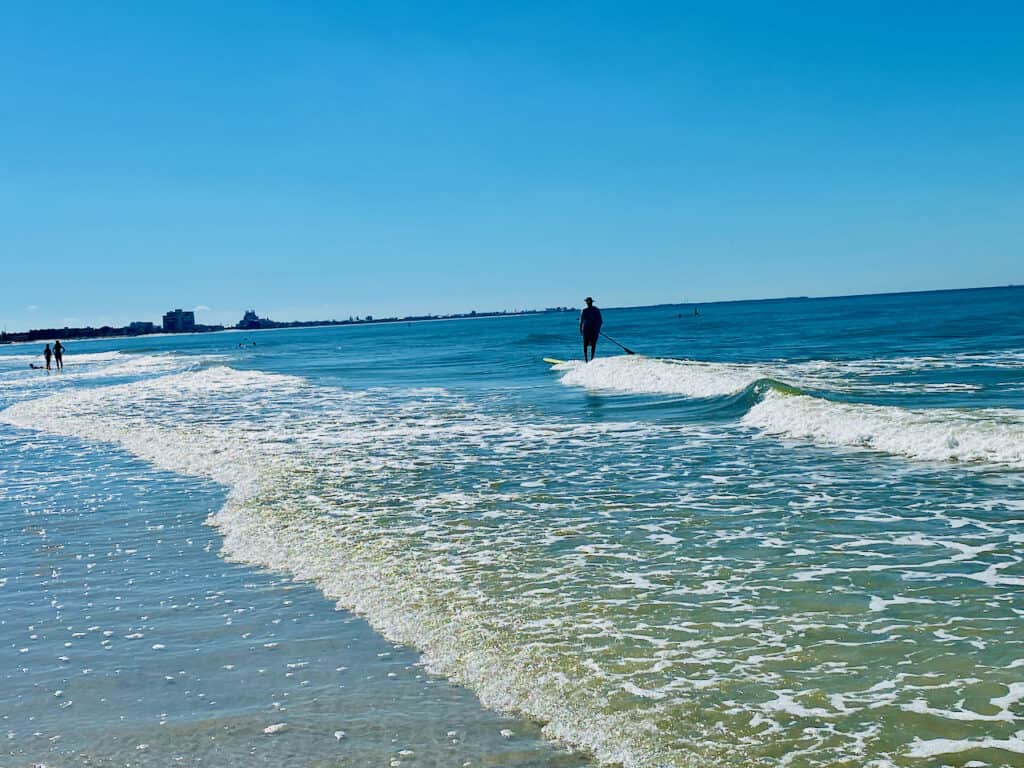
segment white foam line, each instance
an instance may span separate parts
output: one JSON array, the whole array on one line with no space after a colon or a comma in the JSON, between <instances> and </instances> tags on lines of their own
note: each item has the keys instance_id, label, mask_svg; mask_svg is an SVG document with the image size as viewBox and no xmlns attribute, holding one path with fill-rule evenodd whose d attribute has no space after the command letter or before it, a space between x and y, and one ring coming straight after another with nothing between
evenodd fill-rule
<instances>
[{"instance_id":1,"label":"white foam line","mask_svg":"<svg viewBox=\"0 0 1024 768\"><path fill-rule=\"evenodd\" d=\"M924 461L957 462L1024 469L1024 413L1011 409L958 410L954 409L913 410L891 406L838 402L821 398L769 390L741 421L772 436L810 441L823 446L867 449ZM598 358L588 364L574 360L554 367L563 372L561 383L595 391L629 394L670 394L696 398L732 396L759 380L771 377L793 382L784 365L775 367L666 360L636 356Z\"/></svg>"},{"instance_id":2,"label":"white foam line","mask_svg":"<svg viewBox=\"0 0 1024 768\"><path fill-rule=\"evenodd\" d=\"M991 704L1001 709L1008 710L1011 705L1023 699L1024 699L1024 681L1017 683L1011 683L1008 687L1009 689L1007 694L1003 696L990 699Z\"/></svg>"},{"instance_id":3,"label":"white foam line","mask_svg":"<svg viewBox=\"0 0 1024 768\"><path fill-rule=\"evenodd\" d=\"M792 395L771 391L743 417L742 422L773 436L808 440L820 445L868 449L925 461L974 463L1018 469L1024 468L1024 413L1008 409L966 411L949 409L911 410L890 406L841 403L803 395Z\"/></svg>"},{"instance_id":4,"label":"white foam line","mask_svg":"<svg viewBox=\"0 0 1024 768\"><path fill-rule=\"evenodd\" d=\"M731 395L739 392L765 374L752 367L702 362L665 360L640 356L598 358L590 363L572 361L556 366L556 370L564 371L561 380L563 384L601 391L641 394L673 394L699 398Z\"/></svg>"},{"instance_id":5,"label":"white foam line","mask_svg":"<svg viewBox=\"0 0 1024 768\"><path fill-rule=\"evenodd\" d=\"M918 740L913 743L908 753L909 757L925 758L976 750L991 749L1002 750L1018 754L1024 754L1024 731L1020 731L1010 738L1004 739L989 738L977 739L942 739Z\"/></svg>"},{"instance_id":6,"label":"white foam line","mask_svg":"<svg viewBox=\"0 0 1024 768\"><path fill-rule=\"evenodd\" d=\"M0 419L15 426L116 444L162 469L215 480L229 488L226 505L209 519L224 536L224 553L232 559L291 573L299 579L312 581L340 606L365 617L389 640L421 649L428 669L475 690L484 706L501 712L518 713L546 722L543 733L551 739L590 749L604 761L634 768L649 764L650 746L631 724L629 712L603 714L600 700L563 671L544 671L548 661L545 648L508 639L506 627L495 627L488 610L461 604L456 617L438 609L422 581L435 572L428 553L405 548L397 559L384 542L356 547L337 547L344 516L311 514L293 501L310 495L300 484L314 475L301 448L288 440L275 444L271 454L262 434L252 443L241 430L193 423L178 427L157 424L143 413L146 399L153 403L231 393L249 400L268 396L286 400L312 388L299 378L213 367L202 371L166 376L152 381L67 392L13 405L0 413ZM492 417L474 420L472 430L491 436L518 428L520 438L556 441L595 433L594 425L558 429L496 424ZM378 437L404 441L411 428L389 424L374 433ZM109 418L111 404L127 412L119 418ZM353 509L353 517L370 513ZM623 431L621 423L608 431Z\"/></svg>"},{"instance_id":7,"label":"white foam line","mask_svg":"<svg viewBox=\"0 0 1024 768\"><path fill-rule=\"evenodd\" d=\"M539 493L508 482L498 494L454 484L437 487L414 478L428 464L455 475L474 462L503 463L507 455L535 449L529 473L545 473L554 446L587 448L622 437L626 450L648 434L686 436L691 450L701 430L640 424L532 424L482 413L443 390L402 398L391 392L357 394L311 385L299 378L217 367L124 385L64 392L0 411L0 422L115 444L163 469L213 479L229 488L227 504L210 519L222 531L226 556L309 579L340 605L364 616L388 639L420 648L430 669L474 690L485 706L546 721L545 735L593 751L601 760L627 767L684 765L741 733L703 731L688 720L677 733L657 730L682 702L673 692L714 688L727 680L715 670L733 662L709 641L734 642L705 626L684 641L666 639L664 626L651 627L615 614L581 616L566 587L587 587L582 602L610 606L606 586L685 595L712 594L718 610L746 623L755 603L734 596L741 575L701 579L706 589L671 592L674 570L651 571L640 552L598 531L570 546L560 570L545 553L542 561L519 560L536 536L580 536L579 519L537 524L538 518L517 519L516 501ZM811 718L839 728L852 706L897 705L889 693L831 698L829 709L801 691L776 691L760 713L767 726L735 746L760 749L767 732L790 732L794 718ZM605 682L598 682L573 641L586 637L604 644L626 636L658 649L621 660L638 669L619 674L608 663ZM949 558L931 563L873 563L854 569L832 568L831 573L895 569L927 571L935 565L977 558L990 549L970 538L954 542L913 534L893 542L916 550L940 545ZM498 595L483 583L495 570L477 571L469 563L500 564L502 580L521 576L521 592L502 587ZM759 650L785 648L781 662L800 652L798 634L760 637ZM752 654L742 672L761 685L768 679L757 654ZM573 574L588 567L605 578L581 582ZM630 707L609 706L609 696L636 696ZM745 528L740 537L774 541L775 536ZM744 637L765 632L757 623L737 625ZM1002 563L978 575L995 586ZM645 675L680 670L668 683ZM558 605L533 614L524 609L558 600ZM514 601L532 588L538 603ZM642 529L656 536L665 529L660 521ZM1019 692L1013 687L1001 699L1013 705ZM955 719L960 711L933 710L936 715ZM825 625L796 623L793 631ZM679 660L701 671L684 672ZM833 757L835 748L817 743Z\"/></svg>"}]
</instances>

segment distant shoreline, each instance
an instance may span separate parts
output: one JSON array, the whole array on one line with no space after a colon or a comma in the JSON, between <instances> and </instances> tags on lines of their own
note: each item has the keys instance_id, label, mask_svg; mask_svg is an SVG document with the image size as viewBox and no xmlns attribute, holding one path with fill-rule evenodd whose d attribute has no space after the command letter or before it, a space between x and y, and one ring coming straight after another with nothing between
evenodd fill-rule
<instances>
[{"instance_id":1,"label":"distant shoreline","mask_svg":"<svg viewBox=\"0 0 1024 768\"><path fill-rule=\"evenodd\" d=\"M95 327L34 329L22 332L0 332L0 344L30 343L55 339L80 341L85 340L113 338L136 338L150 336L170 336L237 331L247 332L252 331L424 322L447 320L513 317L570 312L578 311L573 307L555 307L543 309L458 313L451 314L340 320L294 321L267 321L259 327L198 326L195 330L174 332L161 329L143 332L133 331L127 326L119 328L105 326ZM638 305L608 306L606 310L644 309L663 307L698 307L735 304L852 299L885 296L899 296L976 291L1023 289L1024 285L1007 283L1006 285L867 293L820 296L800 296L673 302Z\"/></svg>"},{"instance_id":2,"label":"distant shoreline","mask_svg":"<svg viewBox=\"0 0 1024 768\"><path fill-rule=\"evenodd\" d=\"M121 338L138 338L160 336L175 336L230 332L250 332L274 330L423 322L466 319L486 319L575 312L575 308L560 307L536 310L459 313L455 314L340 320L296 321L264 321L261 325L254 327L197 326L194 330L180 331L169 331L162 328L140 332L127 326L119 328L105 326L98 328L91 327L35 329L23 332L0 333L0 344L20 344L44 342L54 339L73 341L82 341Z\"/></svg>"}]
</instances>

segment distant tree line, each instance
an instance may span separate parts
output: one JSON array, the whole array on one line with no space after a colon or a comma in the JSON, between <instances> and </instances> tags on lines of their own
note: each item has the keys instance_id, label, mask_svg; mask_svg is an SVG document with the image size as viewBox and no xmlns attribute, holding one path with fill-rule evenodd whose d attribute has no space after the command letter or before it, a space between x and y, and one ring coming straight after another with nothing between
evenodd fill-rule
<instances>
[{"instance_id":1,"label":"distant tree line","mask_svg":"<svg viewBox=\"0 0 1024 768\"><path fill-rule=\"evenodd\" d=\"M258 317L253 313L249 313L234 327L245 330L386 323L469 318L477 318L537 314L552 312L573 311L567 307L552 307L541 310L530 310L456 313L440 315L431 314L399 317L375 318L370 314L362 318L356 317L345 320L289 321L280 322ZM172 332L152 323L134 323L128 326L119 327L103 326L98 328L88 327L72 327L39 329L10 333L0 330L0 344L5 343L116 337L131 337ZM179 332L212 332L226 330L222 325L196 325L191 330Z\"/></svg>"},{"instance_id":2,"label":"distant tree line","mask_svg":"<svg viewBox=\"0 0 1024 768\"><path fill-rule=\"evenodd\" d=\"M7 343L41 341L60 339L64 340L115 337L131 337L165 332L160 326L154 326L150 329L145 329L129 326L117 327L103 326L98 328L88 327L71 327L40 329L35 329L23 332L9 333L5 331L0 332L0 343ZM223 326L196 325L195 332L207 332L224 330Z\"/></svg>"}]
</instances>

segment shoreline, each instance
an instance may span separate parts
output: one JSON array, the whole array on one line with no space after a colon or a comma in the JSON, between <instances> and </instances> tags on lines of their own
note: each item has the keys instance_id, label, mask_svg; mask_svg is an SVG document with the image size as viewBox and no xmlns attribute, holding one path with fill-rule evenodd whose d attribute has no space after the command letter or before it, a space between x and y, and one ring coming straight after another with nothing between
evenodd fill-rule
<instances>
[{"instance_id":1,"label":"shoreline","mask_svg":"<svg viewBox=\"0 0 1024 768\"><path fill-rule=\"evenodd\" d=\"M562 316L503 323L258 337L258 348L230 350L245 336L80 347L83 374L58 387L14 369L29 358L9 357L4 397L19 400L0 419L44 434L0 460L6 476L52 442L69 453L29 467L35 484L9 499L35 517L25 526L8 526L57 602L90 551L49 546L72 507L51 495L95 470L102 494L80 493L83 509L116 513L118 476L146 493L145 504L174 503L113 445L175 477L189 475L222 487L206 510L225 535L200 534L216 553L306 578L315 598L296 616L280 598L297 583L285 576L268 591L277 601L257 608L217 580L194 580L190 612L210 599L237 628L257 615L293 640L336 636L307 619L337 599L401 645L378 652L411 657L365 688L371 701L431 668L478 693L466 717L477 718L481 704L547 723L532 729L615 765L741 765L782 759L798 743L827 762L869 757L891 762L945 748L931 733L952 732L966 760L993 743L1011 744L1021 666L1005 660L1019 646L976 644L1012 625L1023 560L1015 547L1022 428L1019 290L919 298L904 309L899 333L884 334L901 302L790 302L771 309L721 311L697 333L682 333L661 308L619 316L621 323L675 360L610 356L556 375L533 361L566 343ZM249 734L283 723L273 742L317 745L325 729L297 713L294 682L329 683L336 667L293 666L269 690L248 669L250 682L293 714L244 726ZM92 554L149 559L118 527L108 537L82 533L71 542L96 541ZM163 626L148 609L145 627L110 628L118 653L138 630L164 645ZM287 646L279 636L253 637L242 650L274 661ZM123 591L123 612L148 581L112 570L110 588ZM802 387L809 396L785 396L763 386L765 377ZM986 318L976 350L962 343L960 329ZM965 656L983 666L984 690L962 676ZM750 333L750 317L761 312L777 316L763 334ZM49 651L82 662L78 641ZM508 349L518 360L494 367L495 349ZM922 673L937 680L932 694L912 683ZM713 348L720 362L682 359ZM60 627L102 627L67 616ZM405 745L423 765L434 752ZM0 647L34 649L20 635ZM51 593L16 605L50 606ZM121 696L151 690L128 680ZM437 683L420 698L436 708ZM42 626L29 613L13 627ZM287 664L304 665L305 654L288 653Z\"/></svg>"},{"instance_id":2,"label":"shoreline","mask_svg":"<svg viewBox=\"0 0 1024 768\"><path fill-rule=\"evenodd\" d=\"M45 533L25 532L26 545L38 534L62 554L48 581L14 579L0 594L0 601L32 606L46 593L64 590L57 612L33 617L37 640L29 640L17 662L27 670L40 669L24 692L16 678L3 708L9 759L73 765L95 759L161 766L184 757L224 766L287 763L300 753L306 761L341 760L358 764L382 764L412 756L445 764L506 765L509 755L533 755L524 765L582 768L588 762L541 737L541 724L486 709L472 691L427 672L418 649L389 642L364 619L339 607L313 584L281 571L224 558L222 532L210 526L209 514L228 500L229 492L215 482L161 469L118 448L2 425L12 444L31 443L34 454L10 473L12 494L30 492L34 462L59 472L65 462L93 461L97 475L79 475L69 493L115 495L85 521L69 511L47 518ZM68 661L51 672L43 671L71 628L81 630L62 652ZM133 491L108 475L141 473L148 479ZM16 526L24 511L0 500L0 516ZM21 621L11 620L0 631L20 646ZM89 551L93 540L113 542L114 549L101 558ZM104 695L113 683L131 686L121 694ZM184 511L177 500L184 491L191 499ZM44 499L25 499L30 509L46 503ZM8 557L8 576L20 561ZM74 596L85 590L87 604Z\"/></svg>"},{"instance_id":3,"label":"shoreline","mask_svg":"<svg viewBox=\"0 0 1024 768\"><path fill-rule=\"evenodd\" d=\"M118 339L153 338L159 337L178 336L185 337L233 332L248 333L260 331L316 329L343 327L400 324L414 324L430 322L462 320L477 320L571 313L577 310L572 308L543 310L527 310L511 312L492 312L435 316L425 316L349 321L287 321L273 326L250 328L224 327L207 330L181 331L173 332L163 331L147 333L125 333L78 336L68 336L58 333L64 330L99 330L97 329L35 329L23 332L17 332L7 335L21 335L53 330L59 332L30 340L0 340L0 345L10 345L46 343L51 337L76 342Z\"/></svg>"}]
</instances>

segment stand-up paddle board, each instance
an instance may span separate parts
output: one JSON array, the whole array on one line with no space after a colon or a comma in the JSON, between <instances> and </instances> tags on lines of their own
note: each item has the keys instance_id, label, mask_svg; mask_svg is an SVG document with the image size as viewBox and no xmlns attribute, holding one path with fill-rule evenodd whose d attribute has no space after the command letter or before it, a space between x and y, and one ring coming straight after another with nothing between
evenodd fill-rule
<instances>
[{"instance_id":1,"label":"stand-up paddle board","mask_svg":"<svg viewBox=\"0 0 1024 768\"><path fill-rule=\"evenodd\" d=\"M552 365L564 364L566 361L561 360L552 358L544 357L543 361Z\"/></svg>"}]
</instances>

